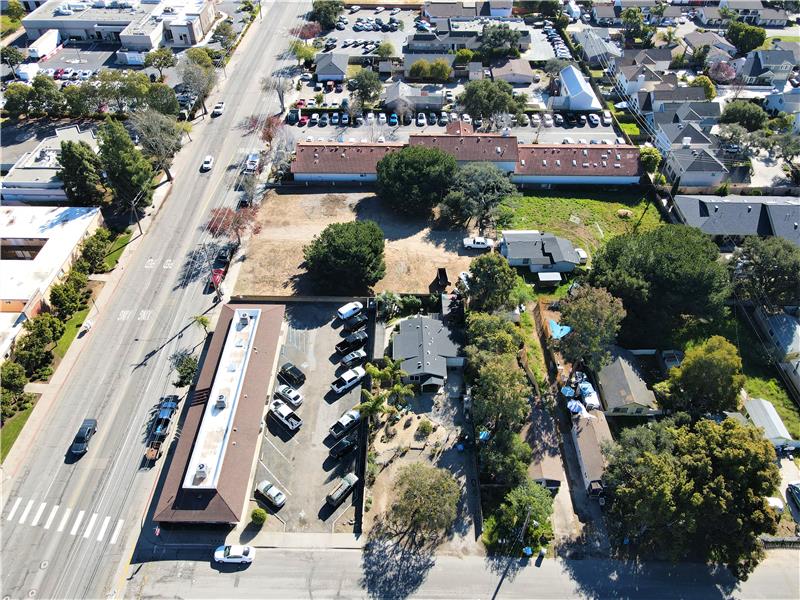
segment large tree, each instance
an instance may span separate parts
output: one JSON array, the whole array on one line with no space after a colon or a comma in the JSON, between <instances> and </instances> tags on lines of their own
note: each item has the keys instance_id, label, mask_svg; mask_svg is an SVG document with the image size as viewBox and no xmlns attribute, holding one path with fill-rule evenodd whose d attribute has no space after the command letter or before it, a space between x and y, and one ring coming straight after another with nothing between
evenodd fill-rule
<instances>
[{"instance_id":1,"label":"large tree","mask_svg":"<svg viewBox=\"0 0 800 600\"><path fill-rule=\"evenodd\" d=\"M514 356L502 355L491 359L482 366L473 387L473 410L476 423L499 432L504 429L519 430L528 415L530 391L523 373L516 365Z\"/></svg>"},{"instance_id":2,"label":"large tree","mask_svg":"<svg viewBox=\"0 0 800 600\"><path fill-rule=\"evenodd\" d=\"M377 163L377 184L379 197L394 211L401 214L428 217L431 211L441 200L452 183L457 166L455 157L436 148L429 148L422 146L408 146L388 154Z\"/></svg>"},{"instance_id":3,"label":"large tree","mask_svg":"<svg viewBox=\"0 0 800 600\"><path fill-rule=\"evenodd\" d=\"M388 521L396 529L411 536L415 540L425 540L449 529L455 521L460 493L459 486L449 471L419 462L415 462L401 468L395 480L393 494L394 501L388 514Z\"/></svg>"},{"instance_id":4,"label":"large tree","mask_svg":"<svg viewBox=\"0 0 800 600\"><path fill-rule=\"evenodd\" d=\"M641 163L646 172L651 173L655 173L662 161L662 156L658 148L642 146L639 150Z\"/></svg>"},{"instance_id":5,"label":"large tree","mask_svg":"<svg viewBox=\"0 0 800 600\"><path fill-rule=\"evenodd\" d=\"M155 68L159 74L159 79L164 79L163 70L173 67L177 64L177 60L171 48L161 47L149 52L145 55L144 66Z\"/></svg>"},{"instance_id":6,"label":"large tree","mask_svg":"<svg viewBox=\"0 0 800 600\"><path fill-rule=\"evenodd\" d=\"M488 443L480 448L480 468L482 476L494 484L510 486L516 486L522 484L527 479L527 469L531 459L533 449L514 431L506 429L501 429L494 432Z\"/></svg>"},{"instance_id":7,"label":"large tree","mask_svg":"<svg viewBox=\"0 0 800 600\"><path fill-rule=\"evenodd\" d=\"M620 17L622 22L624 35L626 39L630 39L641 36L644 26L644 18L641 9L638 7L630 7L622 10Z\"/></svg>"},{"instance_id":8,"label":"large tree","mask_svg":"<svg viewBox=\"0 0 800 600\"><path fill-rule=\"evenodd\" d=\"M165 115L176 115L180 112L180 107L174 90L165 84L159 83L154 83L149 86L147 98L147 105L151 108Z\"/></svg>"},{"instance_id":9,"label":"large tree","mask_svg":"<svg viewBox=\"0 0 800 600\"><path fill-rule=\"evenodd\" d=\"M778 517L766 501L776 490L780 480L773 447L756 428L727 419L720 424L703 419L692 425L669 419L660 422L622 430L610 454L604 482L611 498L608 508L613 539L620 547L647 557L654 556L668 558L676 561L690 559L724 563L737 577L745 578L764 554L758 536L776 532Z\"/></svg>"},{"instance_id":10,"label":"large tree","mask_svg":"<svg viewBox=\"0 0 800 600\"><path fill-rule=\"evenodd\" d=\"M750 235L734 255L731 265L735 288L741 300L747 299L759 305L769 305L779 307L800 303L800 248L787 240L776 236L765 238Z\"/></svg>"},{"instance_id":11,"label":"large tree","mask_svg":"<svg viewBox=\"0 0 800 600\"><path fill-rule=\"evenodd\" d=\"M186 89L197 96L200 101L205 113L207 113L207 109L205 101L216 83L217 75L213 67L205 66L190 60L184 60L180 66L180 72L182 81Z\"/></svg>"},{"instance_id":12,"label":"large tree","mask_svg":"<svg viewBox=\"0 0 800 600\"><path fill-rule=\"evenodd\" d=\"M766 125L768 118L767 113L758 105L748 101L736 100L726 105L720 118L720 123L735 123L740 125L751 132L761 129Z\"/></svg>"},{"instance_id":13,"label":"large tree","mask_svg":"<svg viewBox=\"0 0 800 600\"><path fill-rule=\"evenodd\" d=\"M23 83L13 82L9 84L4 93L4 97L5 103L2 109L12 117L17 118L21 115L29 113L29 106L32 95L32 91L31 87Z\"/></svg>"},{"instance_id":14,"label":"large tree","mask_svg":"<svg viewBox=\"0 0 800 600\"><path fill-rule=\"evenodd\" d=\"M222 21L216 28L213 33L212 40L220 43L220 44L225 51L230 51L236 42L237 34L232 25L226 21Z\"/></svg>"},{"instance_id":15,"label":"large tree","mask_svg":"<svg viewBox=\"0 0 800 600\"><path fill-rule=\"evenodd\" d=\"M249 206L236 210L229 207L220 207L212 209L210 217L205 227L213 237L230 239L237 250L240 246L245 235L260 233L261 227L258 217L258 206Z\"/></svg>"},{"instance_id":16,"label":"large tree","mask_svg":"<svg viewBox=\"0 0 800 600\"><path fill-rule=\"evenodd\" d=\"M332 29L335 25L338 17L344 9L344 3L339 0L313 0L312 7L311 19L319 22L323 29Z\"/></svg>"},{"instance_id":17,"label":"large tree","mask_svg":"<svg viewBox=\"0 0 800 600\"><path fill-rule=\"evenodd\" d=\"M493 312L502 308L509 308L513 306L512 292L517 284L517 274L504 257L492 252L479 257L472 261L470 269L468 296L471 310Z\"/></svg>"},{"instance_id":18,"label":"large tree","mask_svg":"<svg viewBox=\"0 0 800 600\"><path fill-rule=\"evenodd\" d=\"M460 104L464 107L464 111L474 117L491 117L506 114L516 114L524 109L524 101L514 97L512 86L507 82L500 80L481 79L469 82L465 85L463 93L459 99Z\"/></svg>"},{"instance_id":19,"label":"large tree","mask_svg":"<svg viewBox=\"0 0 800 600\"><path fill-rule=\"evenodd\" d=\"M312 61L315 57L317 52L314 47L300 40L293 40L290 45L290 50L300 64L301 63Z\"/></svg>"},{"instance_id":20,"label":"large tree","mask_svg":"<svg viewBox=\"0 0 800 600\"><path fill-rule=\"evenodd\" d=\"M440 206L440 210L442 217L459 226L466 226L473 218L481 229L487 225L497 207L503 200L517 192L516 188L507 175L491 163L470 163L456 172L451 190Z\"/></svg>"},{"instance_id":21,"label":"large tree","mask_svg":"<svg viewBox=\"0 0 800 600\"><path fill-rule=\"evenodd\" d=\"M383 87L378 74L370 69L360 69L353 79L353 95L363 104L374 103L379 97Z\"/></svg>"},{"instance_id":22,"label":"large tree","mask_svg":"<svg viewBox=\"0 0 800 600\"><path fill-rule=\"evenodd\" d=\"M118 113L131 111L146 102L151 83L148 77L143 72L126 72L115 69L106 69L100 71L97 76L98 87L99 93L103 101L113 105Z\"/></svg>"},{"instance_id":23,"label":"large tree","mask_svg":"<svg viewBox=\"0 0 800 600\"><path fill-rule=\"evenodd\" d=\"M44 75L37 75L32 82L29 103L29 109L31 113L39 115L46 115L52 117L63 115L66 108L64 97L56 82L51 78Z\"/></svg>"},{"instance_id":24,"label":"large tree","mask_svg":"<svg viewBox=\"0 0 800 600\"><path fill-rule=\"evenodd\" d=\"M623 328L629 337L637 337L638 332L650 327L664 333L674 326L681 324L684 316L712 318L721 314L729 292L729 278L725 266L719 262L719 250L710 237L697 229L680 225L667 225L650 231L623 234L612 239L595 254L588 280L594 287L603 287L622 300L627 313Z\"/></svg>"},{"instance_id":25,"label":"large tree","mask_svg":"<svg viewBox=\"0 0 800 600\"><path fill-rule=\"evenodd\" d=\"M16 77L16 68L19 64L23 63L26 57L24 53L14 46L10 45L0 47L0 60L9 65L15 77Z\"/></svg>"},{"instance_id":26,"label":"large tree","mask_svg":"<svg viewBox=\"0 0 800 600\"><path fill-rule=\"evenodd\" d=\"M702 75L697 77L691 82L690 86L695 87L702 87L704 90L706 100L712 100L717 96L716 88L711 80L708 76Z\"/></svg>"},{"instance_id":27,"label":"large tree","mask_svg":"<svg viewBox=\"0 0 800 600\"><path fill-rule=\"evenodd\" d=\"M609 349L614 342L626 313L621 300L613 296L605 289L583 285L572 295L561 302L561 323L572 328L571 332L559 341L559 349L566 360L572 363L583 362L592 372L598 372L610 359Z\"/></svg>"},{"instance_id":28,"label":"large tree","mask_svg":"<svg viewBox=\"0 0 800 600\"><path fill-rule=\"evenodd\" d=\"M726 32L726 37L736 48L739 55L744 55L762 45L766 38L766 29L748 24L741 21L733 20L729 25Z\"/></svg>"},{"instance_id":29,"label":"large tree","mask_svg":"<svg viewBox=\"0 0 800 600\"><path fill-rule=\"evenodd\" d=\"M180 149L183 132L179 127L175 117L165 115L155 110L147 109L134 112L131 116L131 124L139 136L140 144L145 155L151 159L156 167L162 168L170 182L173 178L169 168L172 159Z\"/></svg>"},{"instance_id":30,"label":"large tree","mask_svg":"<svg viewBox=\"0 0 800 600\"><path fill-rule=\"evenodd\" d=\"M484 540L489 547L502 551L508 550L507 544L519 543L518 552L523 546L540 547L547 543L552 537L552 528L550 520L553 510L553 496L545 487L530 480L526 480L507 493L499 510L490 516L485 527Z\"/></svg>"},{"instance_id":31,"label":"large tree","mask_svg":"<svg viewBox=\"0 0 800 600\"><path fill-rule=\"evenodd\" d=\"M521 35L521 31L517 29L513 29L507 24L498 24L496 25L485 25L482 32L480 50L483 56L487 57L492 56L500 56L519 55L519 43Z\"/></svg>"},{"instance_id":32,"label":"large tree","mask_svg":"<svg viewBox=\"0 0 800 600\"><path fill-rule=\"evenodd\" d=\"M128 133L120 122L109 118L98 128L98 134L100 150L99 155L106 173L106 177L114 196L114 204L116 209L121 212L129 209L133 206L139 208L149 205L152 201L153 185L153 170L148 161L134 145Z\"/></svg>"},{"instance_id":33,"label":"large tree","mask_svg":"<svg viewBox=\"0 0 800 600\"><path fill-rule=\"evenodd\" d=\"M6 7L5 11L5 15L9 17L12 21L21 21L26 14L25 9L22 4L19 0L9 0Z\"/></svg>"},{"instance_id":34,"label":"large tree","mask_svg":"<svg viewBox=\"0 0 800 600\"><path fill-rule=\"evenodd\" d=\"M331 293L362 292L370 288L385 276L384 247L384 235L380 227L374 221L357 221L344 223L335 223L328 226L303 250L307 272L323 292Z\"/></svg>"},{"instance_id":35,"label":"large tree","mask_svg":"<svg viewBox=\"0 0 800 600\"><path fill-rule=\"evenodd\" d=\"M97 206L106 203L106 192L102 179L103 164L100 158L88 144L82 141L62 141L61 150L58 160L61 168L56 175L63 181L66 196L69 204L77 206Z\"/></svg>"},{"instance_id":36,"label":"large tree","mask_svg":"<svg viewBox=\"0 0 800 600\"><path fill-rule=\"evenodd\" d=\"M466 318L466 328L467 344L495 354L505 354L518 352L524 342L523 337L516 325L503 316L479 312L470 311Z\"/></svg>"}]
</instances>

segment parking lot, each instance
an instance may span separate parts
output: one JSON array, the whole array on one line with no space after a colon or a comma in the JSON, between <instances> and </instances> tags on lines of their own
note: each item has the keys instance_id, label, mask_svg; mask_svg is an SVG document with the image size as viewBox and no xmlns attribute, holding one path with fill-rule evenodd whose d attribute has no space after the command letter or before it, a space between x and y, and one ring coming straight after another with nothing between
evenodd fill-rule
<instances>
[{"instance_id":1,"label":"parking lot","mask_svg":"<svg viewBox=\"0 0 800 600\"><path fill-rule=\"evenodd\" d=\"M415 32L414 23L414 18L419 14L419 10L402 10L394 15L390 15L388 10L376 15L374 9L366 7L352 14L348 11L342 14L349 20L344 30L332 30L327 37L335 39L338 45L330 52L359 56L370 54L369 52L365 53L363 45L356 47L348 46L343 48L343 41L347 39L358 40L366 40L380 42L389 41L394 47L396 54L400 55L407 37ZM376 17L380 18L387 23L390 16L394 16L403 24L400 30L393 32L371 31L353 31L357 18Z\"/></svg>"},{"instance_id":2,"label":"parking lot","mask_svg":"<svg viewBox=\"0 0 800 600\"><path fill-rule=\"evenodd\" d=\"M294 411L304 420L298 432L290 432L272 416L268 417L253 489L262 479L268 479L287 495L285 506L276 511L262 502L265 507L284 523L286 531L320 532L343 531L354 516L353 500L357 494L351 493L338 508L333 509L326 504L326 495L333 489L340 478L354 469L358 452L354 450L340 459L329 458L329 449L334 444L327 429L345 412L360 402L360 385L339 396L330 391L330 385L346 368L340 366L334 347L342 338L343 327L334 318L339 304L317 303L295 303L287 306L285 319L288 329L285 343L280 352L279 365L289 360L305 373L306 381L299 389L303 396L303 404Z\"/></svg>"}]
</instances>

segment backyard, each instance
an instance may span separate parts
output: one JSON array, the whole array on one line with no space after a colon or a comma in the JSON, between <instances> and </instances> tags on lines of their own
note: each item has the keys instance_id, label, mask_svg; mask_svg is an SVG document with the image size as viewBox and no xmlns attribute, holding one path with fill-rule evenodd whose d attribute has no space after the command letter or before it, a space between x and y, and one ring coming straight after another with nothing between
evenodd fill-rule
<instances>
[{"instance_id":1,"label":"backyard","mask_svg":"<svg viewBox=\"0 0 800 600\"><path fill-rule=\"evenodd\" d=\"M764 42L758 49L771 49L774 42L780 41L787 42L800 42L800 36L781 35L775 36L767 37Z\"/></svg>"}]
</instances>

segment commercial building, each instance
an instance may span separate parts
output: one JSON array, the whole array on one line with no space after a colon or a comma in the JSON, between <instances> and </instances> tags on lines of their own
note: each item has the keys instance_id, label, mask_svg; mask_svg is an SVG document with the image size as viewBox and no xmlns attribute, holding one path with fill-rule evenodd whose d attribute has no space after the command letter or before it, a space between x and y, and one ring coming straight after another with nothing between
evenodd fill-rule
<instances>
[{"instance_id":1,"label":"commercial building","mask_svg":"<svg viewBox=\"0 0 800 600\"><path fill-rule=\"evenodd\" d=\"M285 306L281 305L236 304L223 307L194 391L185 405L181 425L181 433L166 469L166 476L157 501L153 519L159 523L220 524L234 525L243 518L250 495L250 484L260 442L260 432L265 411L265 398L270 398L276 369Z\"/></svg>"},{"instance_id":2,"label":"commercial building","mask_svg":"<svg viewBox=\"0 0 800 600\"><path fill-rule=\"evenodd\" d=\"M643 174L640 162L638 148L630 145L594 145L564 144L558 145L520 144L518 148L518 161L511 179L516 184L548 185L553 184L578 184L635 185L639 183Z\"/></svg>"},{"instance_id":3,"label":"commercial building","mask_svg":"<svg viewBox=\"0 0 800 600\"><path fill-rule=\"evenodd\" d=\"M377 178L377 164L387 154L403 147L401 143L385 144L358 144L307 142L309 143L297 143L295 160L290 164L295 181L304 182L374 182Z\"/></svg>"}]
</instances>

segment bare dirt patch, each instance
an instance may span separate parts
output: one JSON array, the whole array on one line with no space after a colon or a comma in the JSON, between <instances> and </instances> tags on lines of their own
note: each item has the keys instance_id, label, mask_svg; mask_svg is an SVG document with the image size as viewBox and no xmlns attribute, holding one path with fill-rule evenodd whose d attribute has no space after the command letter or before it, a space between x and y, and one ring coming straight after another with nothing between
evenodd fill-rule
<instances>
[{"instance_id":1,"label":"bare dirt patch","mask_svg":"<svg viewBox=\"0 0 800 600\"><path fill-rule=\"evenodd\" d=\"M440 230L432 229L429 223L420 219L404 219L385 210L381 205L380 200L371 193L323 193L289 194L273 192L264 199L259 216L262 231L251 239L235 289L235 294L252 295L297 295L312 291L304 276L302 249L329 224L357 220L373 220L383 229L386 240L386 277L375 285L375 292L390 290L395 292L428 293L438 267L447 268L451 281L455 281L459 272L467 270L470 262L477 254L461 249L462 231Z\"/></svg>"}]
</instances>

